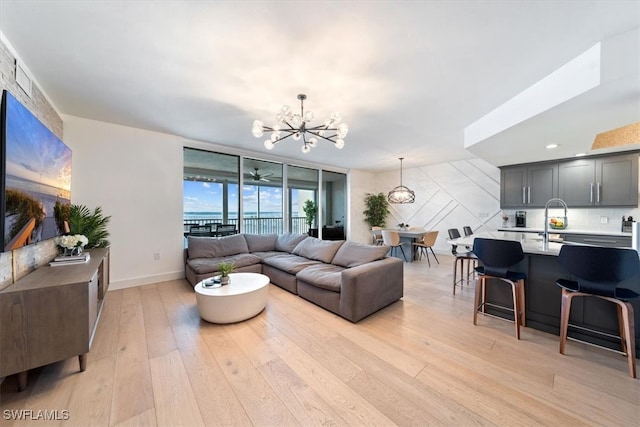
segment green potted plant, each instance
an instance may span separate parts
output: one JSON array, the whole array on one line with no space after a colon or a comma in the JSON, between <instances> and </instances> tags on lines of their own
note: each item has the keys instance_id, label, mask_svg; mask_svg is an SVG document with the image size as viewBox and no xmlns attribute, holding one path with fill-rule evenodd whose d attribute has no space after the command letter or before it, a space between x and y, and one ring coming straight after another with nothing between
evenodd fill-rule
<instances>
[{"instance_id":1,"label":"green potted plant","mask_svg":"<svg viewBox=\"0 0 640 427\"><path fill-rule=\"evenodd\" d=\"M315 201L310 200L306 200L303 206L303 210L305 214L306 218L306 222L308 226L309 230L309 234L311 234L311 228L317 214L317 207L314 202Z\"/></svg>"},{"instance_id":2,"label":"green potted plant","mask_svg":"<svg viewBox=\"0 0 640 427\"><path fill-rule=\"evenodd\" d=\"M88 241L84 248L103 248L108 247L111 243L106 239L110 236L107 227L112 216L104 216L101 207L96 207L92 212L86 205L78 205L72 204L69 210L68 215L69 234L76 235L85 235Z\"/></svg>"},{"instance_id":3,"label":"green potted plant","mask_svg":"<svg viewBox=\"0 0 640 427\"><path fill-rule=\"evenodd\" d=\"M221 285L225 285L229 283L229 274L233 272L234 271L236 267L234 263L232 262L223 262L218 265L218 269L221 273L220 280Z\"/></svg>"},{"instance_id":4,"label":"green potted plant","mask_svg":"<svg viewBox=\"0 0 640 427\"><path fill-rule=\"evenodd\" d=\"M385 227L386 223L386 216L390 213L388 209L389 204L386 196L382 193L375 194L367 193L365 197L365 202L366 210L362 211L365 216L365 221L372 227L376 226L381 227Z\"/></svg>"}]
</instances>

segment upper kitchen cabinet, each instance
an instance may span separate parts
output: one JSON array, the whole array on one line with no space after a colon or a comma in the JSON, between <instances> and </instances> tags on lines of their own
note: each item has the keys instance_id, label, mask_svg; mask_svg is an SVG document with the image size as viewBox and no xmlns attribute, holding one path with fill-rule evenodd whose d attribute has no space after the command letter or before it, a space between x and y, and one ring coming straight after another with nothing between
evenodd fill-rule
<instances>
[{"instance_id":1,"label":"upper kitchen cabinet","mask_svg":"<svg viewBox=\"0 0 640 427\"><path fill-rule=\"evenodd\" d=\"M559 190L558 195L571 207L627 206L638 207L638 153L631 154L616 155L585 159L579 159L559 163Z\"/></svg>"},{"instance_id":2,"label":"upper kitchen cabinet","mask_svg":"<svg viewBox=\"0 0 640 427\"><path fill-rule=\"evenodd\" d=\"M536 164L510 166L501 168L501 208L519 208L523 207L536 208L543 208L547 200L557 196L558 188L558 163L542 163Z\"/></svg>"}]
</instances>

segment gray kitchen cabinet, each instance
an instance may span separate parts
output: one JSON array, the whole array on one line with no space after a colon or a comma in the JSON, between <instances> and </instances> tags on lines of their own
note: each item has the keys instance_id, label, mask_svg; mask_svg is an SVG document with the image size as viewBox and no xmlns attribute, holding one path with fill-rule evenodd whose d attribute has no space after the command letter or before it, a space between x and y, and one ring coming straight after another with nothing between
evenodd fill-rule
<instances>
[{"instance_id":1,"label":"gray kitchen cabinet","mask_svg":"<svg viewBox=\"0 0 640 427\"><path fill-rule=\"evenodd\" d=\"M616 155L574 160L559 163L559 187L558 196L564 200L569 207L616 206L638 206L638 153Z\"/></svg>"},{"instance_id":2,"label":"gray kitchen cabinet","mask_svg":"<svg viewBox=\"0 0 640 427\"><path fill-rule=\"evenodd\" d=\"M526 207L535 208L544 207L547 200L557 196L558 184L558 163L540 163L538 164L523 165L504 167L501 170L501 208L515 208Z\"/></svg>"}]
</instances>

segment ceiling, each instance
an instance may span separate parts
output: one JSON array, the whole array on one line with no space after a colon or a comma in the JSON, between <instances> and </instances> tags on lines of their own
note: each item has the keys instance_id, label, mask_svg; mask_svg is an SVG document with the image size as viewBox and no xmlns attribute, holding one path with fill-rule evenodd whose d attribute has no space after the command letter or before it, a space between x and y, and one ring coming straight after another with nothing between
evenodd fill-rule
<instances>
[{"instance_id":1,"label":"ceiling","mask_svg":"<svg viewBox=\"0 0 640 427\"><path fill-rule=\"evenodd\" d=\"M525 162L589 150L596 133L628 124L628 116L640 121L640 77L623 88L604 89L595 96L579 97L512 127L465 150L464 129L596 44L640 27L640 2L634 1L254 1L1 1L0 6L0 30L60 113L177 135L185 138L336 167L369 170L398 169L397 157L405 157L404 168L481 156L496 165ZM301 143L289 139L268 152L251 133L252 120L259 119L270 125L283 103L298 109L298 93L306 93L305 110L313 111L318 122L338 110L350 128L341 152L325 141L306 155L300 151ZM549 138L542 130L552 127L563 154L550 154L543 149ZM620 114L596 114L604 109Z\"/></svg>"}]
</instances>

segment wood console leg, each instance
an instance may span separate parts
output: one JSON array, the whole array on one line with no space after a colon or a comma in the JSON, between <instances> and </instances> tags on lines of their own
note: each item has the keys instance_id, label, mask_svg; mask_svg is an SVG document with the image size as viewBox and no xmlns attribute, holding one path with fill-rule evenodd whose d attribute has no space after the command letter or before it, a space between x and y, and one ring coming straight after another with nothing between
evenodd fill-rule
<instances>
[{"instance_id":1,"label":"wood console leg","mask_svg":"<svg viewBox=\"0 0 640 427\"><path fill-rule=\"evenodd\" d=\"M17 374L18 382L18 391L21 392L26 389L27 383L28 371L24 371Z\"/></svg>"},{"instance_id":2,"label":"wood console leg","mask_svg":"<svg viewBox=\"0 0 640 427\"><path fill-rule=\"evenodd\" d=\"M78 356L79 359L80 371L83 372L86 370L87 356L88 353L85 353Z\"/></svg>"}]
</instances>

